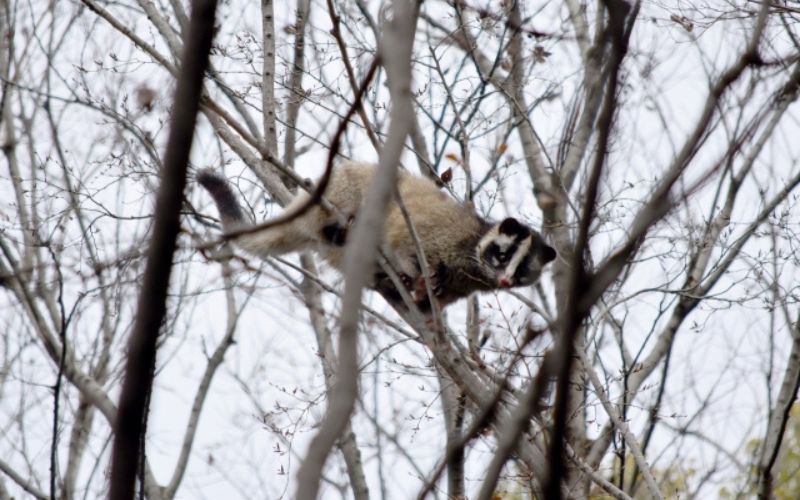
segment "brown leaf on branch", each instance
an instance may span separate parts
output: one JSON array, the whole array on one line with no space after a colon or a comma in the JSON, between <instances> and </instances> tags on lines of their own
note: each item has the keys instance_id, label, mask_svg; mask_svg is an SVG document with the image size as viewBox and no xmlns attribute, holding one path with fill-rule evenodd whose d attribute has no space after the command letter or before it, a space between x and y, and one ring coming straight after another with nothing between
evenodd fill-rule
<instances>
[{"instance_id":1,"label":"brown leaf on branch","mask_svg":"<svg viewBox=\"0 0 800 500\"><path fill-rule=\"evenodd\" d=\"M670 16L671 20L676 23L681 25L687 32L692 32L694 25L689 19L684 16L681 16L674 14Z\"/></svg>"},{"instance_id":2,"label":"brown leaf on branch","mask_svg":"<svg viewBox=\"0 0 800 500\"><path fill-rule=\"evenodd\" d=\"M446 169L440 176L441 181L445 184L449 184L451 182L453 175L453 170L451 166L450 168Z\"/></svg>"}]
</instances>

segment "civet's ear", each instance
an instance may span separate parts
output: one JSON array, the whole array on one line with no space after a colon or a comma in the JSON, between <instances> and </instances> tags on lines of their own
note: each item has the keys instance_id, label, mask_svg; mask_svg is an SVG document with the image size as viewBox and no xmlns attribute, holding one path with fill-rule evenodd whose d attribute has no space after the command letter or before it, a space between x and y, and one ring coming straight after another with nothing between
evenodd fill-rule
<instances>
[{"instance_id":1,"label":"civet's ear","mask_svg":"<svg viewBox=\"0 0 800 500\"><path fill-rule=\"evenodd\" d=\"M528 228L512 217L508 217L501 222L498 228L498 232L501 234L517 236L524 236L530 233L529 232Z\"/></svg>"},{"instance_id":2,"label":"civet's ear","mask_svg":"<svg viewBox=\"0 0 800 500\"><path fill-rule=\"evenodd\" d=\"M557 254L555 249L544 243L540 253L541 259L542 264L546 264L552 261L556 258Z\"/></svg>"}]
</instances>

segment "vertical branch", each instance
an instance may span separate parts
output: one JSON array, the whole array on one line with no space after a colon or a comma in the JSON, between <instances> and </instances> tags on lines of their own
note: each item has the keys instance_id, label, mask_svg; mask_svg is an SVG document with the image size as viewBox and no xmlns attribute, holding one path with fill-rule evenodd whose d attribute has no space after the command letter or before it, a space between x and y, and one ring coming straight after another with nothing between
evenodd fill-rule
<instances>
[{"instance_id":1,"label":"vertical branch","mask_svg":"<svg viewBox=\"0 0 800 500\"><path fill-rule=\"evenodd\" d=\"M308 308L312 326L316 334L319 350L323 354L322 361L327 393L329 395L336 379L336 355L330 342L330 332L325 321L325 311L320 292L309 280L308 275L317 276L317 268L311 255L303 254L301 258L301 264L304 270L308 274L301 287L301 292ZM304 98L301 82L304 69L305 29L308 16L308 0L298 0L298 4L295 27L295 45L293 70L291 76L291 88L292 94L286 112L286 137L284 154L285 162L289 168L293 168L296 148L295 140L295 128L300 106ZM353 493L356 500L365 500L370 498L360 454L354 434L348 422L337 445L344 458ZM363 109L361 100L377 64L370 68L369 75L362 86L352 88L356 97L354 105L356 109ZM347 118L337 133L337 138L343 133ZM338 147L338 143L332 148L334 154ZM333 153L328 160L333 161ZM332 168L332 162L327 166Z\"/></svg>"},{"instance_id":2,"label":"vertical branch","mask_svg":"<svg viewBox=\"0 0 800 500\"><path fill-rule=\"evenodd\" d=\"M262 106L263 126L267 152L277 157L276 103L274 86L275 58L274 15L273 0L261 0L263 61L262 74Z\"/></svg>"},{"instance_id":3,"label":"vertical branch","mask_svg":"<svg viewBox=\"0 0 800 500\"><path fill-rule=\"evenodd\" d=\"M77 408L74 413L74 420L70 436L70 440L68 450L66 470L63 475L63 484L60 498L64 500L74 498L78 474L89 439L94 421L95 409L82 394L80 397Z\"/></svg>"},{"instance_id":4,"label":"vertical branch","mask_svg":"<svg viewBox=\"0 0 800 500\"><path fill-rule=\"evenodd\" d=\"M14 35L12 21L10 17L11 10L8 0L1 0L0 5L0 31L3 35L0 39L0 75L2 79L2 86L0 92L0 123L3 132L2 151L6 158L9 176L13 187L21 231L23 246L26 250L22 254L22 268L26 270L32 268L35 235L31 217L26 206L22 181L16 150L18 141L14 127L11 99L12 64L14 57ZM19 75L13 75L15 80Z\"/></svg>"},{"instance_id":5,"label":"vertical branch","mask_svg":"<svg viewBox=\"0 0 800 500\"><path fill-rule=\"evenodd\" d=\"M413 152L417 160L418 167L421 174L435 181L440 180L432 163L430 157L427 144L421 128L417 114L415 112L414 119L414 124L410 135Z\"/></svg>"},{"instance_id":6,"label":"vertical branch","mask_svg":"<svg viewBox=\"0 0 800 500\"><path fill-rule=\"evenodd\" d=\"M128 354L115 429L109 497L114 500L131 499L133 494L139 447L143 423L145 399L152 385L152 374L155 363L156 341L166 310L166 297L180 222L179 218L186 178L187 165L201 96L203 75L208 65L208 56L213 36L216 5L216 0L195 0L191 14L189 30L182 60L182 68L176 87L172 123L164 160L164 172L155 207L156 217L134 323L128 348Z\"/></svg>"},{"instance_id":7,"label":"vertical branch","mask_svg":"<svg viewBox=\"0 0 800 500\"><path fill-rule=\"evenodd\" d=\"M555 204L555 200L560 198L561 192L552 175L548 173L545 162L546 154L539 138L531 122L526 115L528 111L528 106L525 98L523 72L525 67L523 57L522 35L520 28L522 21L519 1L512 1L510 6L509 23L514 28L509 42L508 51L512 59L511 73L509 81L506 85L507 97L512 110L513 118L520 121L518 133L524 154L524 159L534 186L534 194L540 207L546 214Z\"/></svg>"},{"instance_id":8,"label":"vertical branch","mask_svg":"<svg viewBox=\"0 0 800 500\"><path fill-rule=\"evenodd\" d=\"M234 283L230 276L231 272L229 263L222 263L222 273L225 286L226 310L226 322L225 333L212 354L207 360L206 367L195 394L189 416L184 433L182 444L176 465L171 478L164 491L163 497L168 500L174 498L185 473L196 434L201 413L212 383L215 374L218 368L223 362L225 354L234 343L234 336L240 312L237 308L234 292Z\"/></svg>"},{"instance_id":9,"label":"vertical branch","mask_svg":"<svg viewBox=\"0 0 800 500\"><path fill-rule=\"evenodd\" d=\"M549 384L550 377L557 373L554 364L557 360L551 353L544 355L537 377L531 379L524 393L519 399L519 403L497 437L497 444L493 458L487 468L482 486L476 498L486 500L492 498L496 483L504 466L511 454L518 446L520 439L528 429L532 420L541 410L541 399Z\"/></svg>"},{"instance_id":10,"label":"vertical branch","mask_svg":"<svg viewBox=\"0 0 800 500\"><path fill-rule=\"evenodd\" d=\"M616 108L618 76L627 48L627 38L625 34L625 21L632 8L623 0L608 0L605 4L609 17L608 28L612 46L611 67L603 104L598 121L598 147L587 183L585 198L572 258L570 277L567 287L566 303L559 317L560 335L555 348L557 381L552 434L548 453L549 463L549 472L543 492L547 498L561 499L561 480L565 476L563 446L566 439L567 421L574 410L569 403L573 398L570 381L572 374L574 344L580 334L581 324L589 311L581 297L590 281L585 268L585 251L588 247L589 231L594 215L600 177L606 157L606 149L610 136Z\"/></svg>"},{"instance_id":11,"label":"vertical branch","mask_svg":"<svg viewBox=\"0 0 800 500\"><path fill-rule=\"evenodd\" d=\"M798 391L800 387L800 316L791 329L792 345L778 396L773 408L771 408L764 442L760 452L757 483L759 500L767 500L773 498L773 480L772 471L777 459L792 406L797 399Z\"/></svg>"},{"instance_id":12,"label":"vertical branch","mask_svg":"<svg viewBox=\"0 0 800 500\"><path fill-rule=\"evenodd\" d=\"M301 257L301 264L307 274L300 287L305 304L308 309L312 327L315 333L326 385L326 390L328 397L332 397L332 392L336 379L336 357L331 340L331 333L325 321L325 311L320 290L311 280L309 276L317 276L317 268L311 256L304 253ZM342 432L342 437L338 440L337 445L343 456L353 492L355 500L366 500L370 498L360 454L354 434L349 421Z\"/></svg>"},{"instance_id":13,"label":"vertical branch","mask_svg":"<svg viewBox=\"0 0 800 500\"><path fill-rule=\"evenodd\" d=\"M386 70L393 105L390 114L390 126L387 140L380 159L378 170L370 185L345 252L345 284L340 325L338 379L329 399L326 413L318 432L313 439L305 459L298 472L298 485L297 498L301 500L314 500L317 495L321 473L330 450L347 425L357 396L358 373L357 332L362 290L367 283L377 255L377 246L383 227L385 211L396 181L397 167L406 137L413 123L413 104L411 98L411 58L417 14L415 6L407 0L396 0L393 4L393 19L386 24L380 50Z\"/></svg>"},{"instance_id":14,"label":"vertical branch","mask_svg":"<svg viewBox=\"0 0 800 500\"><path fill-rule=\"evenodd\" d=\"M658 499L663 498L647 463L641 447L624 419L614 407L606 395L602 383L597 375L583 349L583 346L577 346L576 352L580 360L583 370L587 374L604 409L615 427L622 433L627 444L630 448L639 471L643 476L651 498ZM620 466L621 470L625 468L624 459ZM620 480L620 487L624 486L624 481Z\"/></svg>"},{"instance_id":15,"label":"vertical branch","mask_svg":"<svg viewBox=\"0 0 800 500\"><path fill-rule=\"evenodd\" d=\"M329 397L336 378L336 355L330 341L331 335L325 319L326 313L319 288L314 285L308 276L318 276L317 267L311 254L304 253L301 257L301 266L307 274L300 288L305 304L308 309L312 327L316 335L319 351L322 355L323 376L326 382L326 390ZM298 0L295 27L294 63L290 79L291 96L286 108L286 133L284 147L284 163L290 168L294 167L296 147L296 137L295 130L300 107L304 99L302 84L302 78L305 71L305 33L308 17L309 0ZM355 435L348 423L337 443L338 448L344 458L355 500L365 500L370 498L360 454ZM355 84L352 91L356 97L355 108L364 110L361 101L368 85L368 81L362 85ZM369 72L371 78L374 72L372 67ZM341 128L346 126L347 118Z\"/></svg>"},{"instance_id":16,"label":"vertical branch","mask_svg":"<svg viewBox=\"0 0 800 500\"><path fill-rule=\"evenodd\" d=\"M447 487L448 498L455 499L466 499L464 481L465 447L456 445L460 442L464 414L463 399L457 385L437 369L438 380L440 385L441 397L446 434L446 449L454 451L446 462L448 489Z\"/></svg>"},{"instance_id":17,"label":"vertical branch","mask_svg":"<svg viewBox=\"0 0 800 500\"><path fill-rule=\"evenodd\" d=\"M297 10L294 31L295 42L294 47L294 58L289 87L290 95L286 108L286 122L284 152L284 163L291 169L294 165L296 146L296 124L301 105L305 98L302 86L302 79L305 72L305 34L308 16L309 0L297 0ZM272 154L277 154L273 149Z\"/></svg>"},{"instance_id":18,"label":"vertical branch","mask_svg":"<svg viewBox=\"0 0 800 500\"><path fill-rule=\"evenodd\" d=\"M57 279L58 292L57 301L59 308L59 313L60 323L58 327L59 338L61 345L61 349L54 391L53 420L50 463L50 494L52 499L56 498L57 454L59 430L59 413L62 383L68 347L66 337L66 331L68 322L64 305L63 294L64 278L61 270L61 266L52 248L48 245L47 247L55 264Z\"/></svg>"},{"instance_id":19,"label":"vertical branch","mask_svg":"<svg viewBox=\"0 0 800 500\"><path fill-rule=\"evenodd\" d=\"M356 438L349 421L343 430L337 445L344 458L347 472L351 487L354 500L369 500L369 491L364 472L363 465L361 458L361 453L358 448Z\"/></svg>"}]
</instances>

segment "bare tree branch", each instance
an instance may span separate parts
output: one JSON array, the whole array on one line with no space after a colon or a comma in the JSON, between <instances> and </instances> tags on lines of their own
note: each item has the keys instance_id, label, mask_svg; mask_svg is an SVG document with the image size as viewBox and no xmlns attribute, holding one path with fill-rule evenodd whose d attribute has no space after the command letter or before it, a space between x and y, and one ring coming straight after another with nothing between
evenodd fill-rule
<instances>
[{"instance_id":1,"label":"bare tree branch","mask_svg":"<svg viewBox=\"0 0 800 500\"><path fill-rule=\"evenodd\" d=\"M587 374L604 409L615 427L624 435L626 442L626 446L629 446L631 450L639 470L644 477L647 485L649 494L652 498L663 499L652 473L635 436L633 435L628 426L611 403L606 395L601 382L597 374L591 365L583 349L579 347L576 352L581 362L583 370Z\"/></svg>"},{"instance_id":2,"label":"bare tree branch","mask_svg":"<svg viewBox=\"0 0 800 500\"><path fill-rule=\"evenodd\" d=\"M39 490L33 485L26 481L24 477L20 475L3 460L0 458L0 470L13 481L34 497L40 500L49 500L51 497Z\"/></svg>"},{"instance_id":3,"label":"bare tree branch","mask_svg":"<svg viewBox=\"0 0 800 500\"><path fill-rule=\"evenodd\" d=\"M144 402L152 384L157 339L166 310L166 297L176 240L180 225L179 217L186 177L187 166L202 89L202 82L212 41L216 6L216 0L195 0L191 14L189 30L182 60L182 73L177 82L172 126L164 160L164 173L156 204L156 217L135 322L131 335L124 379L116 423L109 496L113 499L128 499L133 497L136 472L144 413Z\"/></svg>"},{"instance_id":4,"label":"bare tree branch","mask_svg":"<svg viewBox=\"0 0 800 500\"><path fill-rule=\"evenodd\" d=\"M800 386L800 317L791 328L792 347L787 362L777 399L773 408L771 408L764 441L759 452L757 485L758 491L758 498L764 500L774 497L774 484L773 471L783 439L789 417L789 412L797 399Z\"/></svg>"},{"instance_id":5,"label":"bare tree branch","mask_svg":"<svg viewBox=\"0 0 800 500\"><path fill-rule=\"evenodd\" d=\"M330 398L326 415L316 436L312 441L306 458L298 472L298 499L313 500L316 496L320 475L330 449L346 425L353 408L357 393L358 364L357 359L357 330L362 290L370 277L371 267L368 263L376 261L378 240L383 228L384 215L392 187L395 183L397 167L403 145L412 125L411 81L410 60L417 13L410 1L398 0L394 3L394 19L385 25L381 51L394 104L390 116L391 129L380 159L378 170L367 192L365 201L348 242L345 257L345 272L346 278L340 326L338 380Z\"/></svg>"}]
</instances>

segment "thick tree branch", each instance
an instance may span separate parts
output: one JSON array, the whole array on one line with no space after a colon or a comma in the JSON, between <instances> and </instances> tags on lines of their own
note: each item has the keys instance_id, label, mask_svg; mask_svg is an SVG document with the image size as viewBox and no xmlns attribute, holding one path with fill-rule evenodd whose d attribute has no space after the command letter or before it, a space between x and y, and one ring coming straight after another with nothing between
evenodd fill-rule
<instances>
[{"instance_id":1,"label":"thick tree branch","mask_svg":"<svg viewBox=\"0 0 800 500\"><path fill-rule=\"evenodd\" d=\"M376 261L378 241L383 229L384 215L397 174L397 170L404 143L413 123L413 104L411 100L411 53L416 25L417 9L410 1L396 0L394 4L394 18L384 27L384 37L381 43L381 53L387 73L393 105L390 115L390 131L380 159L378 170L368 190L363 207L358 216L345 253L345 286L340 327L338 379L330 398L325 417L317 434L312 441L306 458L298 472L298 488L297 497L301 500L315 500L320 476L331 447L341 435L349 420L357 395L358 364L357 351L357 331L362 291L369 281L372 266L368 264Z\"/></svg>"},{"instance_id":2,"label":"thick tree branch","mask_svg":"<svg viewBox=\"0 0 800 500\"><path fill-rule=\"evenodd\" d=\"M177 83L173 116L164 162L164 170L155 208L156 217L134 323L130 339L124 379L115 429L109 496L115 500L132 499L143 425L145 400L151 388L156 351L156 342L166 311L166 298L176 241L180 226L180 209L182 204L188 162L202 91L202 81L208 62L208 56L213 36L216 5L216 0L196 0L193 4L188 35L182 59L182 72Z\"/></svg>"}]
</instances>

